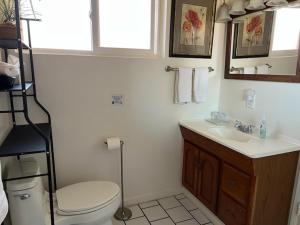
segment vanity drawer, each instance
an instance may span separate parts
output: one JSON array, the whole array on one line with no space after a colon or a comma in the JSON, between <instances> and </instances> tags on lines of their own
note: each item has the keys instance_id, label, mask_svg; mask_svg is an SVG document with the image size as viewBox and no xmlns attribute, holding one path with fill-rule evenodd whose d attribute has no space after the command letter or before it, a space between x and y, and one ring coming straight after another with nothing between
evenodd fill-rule
<instances>
[{"instance_id":1,"label":"vanity drawer","mask_svg":"<svg viewBox=\"0 0 300 225\"><path fill-rule=\"evenodd\" d=\"M247 214L246 209L245 209L225 194L221 192L219 198L218 217L227 225L245 225L246 223L246 218Z\"/></svg>"},{"instance_id":2,"label":"vanity drawer","mask_svg":"<svg viewBox=\"0 0 300 225\"><path fill-rule=\"evenodd\" d=\"M246 207L248 206L250 190L251 181L249 176L240 171L225 163L224 162L223 166L221 182L221 190L243 205Z\"/></svg>"}]
</instances>

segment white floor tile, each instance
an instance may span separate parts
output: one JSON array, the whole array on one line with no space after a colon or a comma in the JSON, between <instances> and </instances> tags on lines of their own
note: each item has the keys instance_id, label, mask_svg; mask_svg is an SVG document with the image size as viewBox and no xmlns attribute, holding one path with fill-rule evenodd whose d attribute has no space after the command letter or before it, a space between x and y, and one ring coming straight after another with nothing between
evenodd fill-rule
<instances>
[{"instance_id":1,"label":"white floor tile","mask_svg":"<svg viewBox=\"0 0 300 225\"><path fill-rule=\"evenodd\" d=\"M145 217L141 217L141 218L132 219L125 222L126 224L127 225L150 225L149 223Z\"/></svg>"},{"instance_id":2,"label":"white floor tile","mask_svg":"<svg viewBox=\"0 0 300 225\"><path fill-rule=\"evenodd\" d=\"M112 224L115 225L124 225L126 224L122 221L116 220L114 217L112 220Z\"/></svg>"},{"instance_id":3,"label":"white floor tile","mask_svg":"<svg viewBox=\"0 0 300 225\"><path fill-rule=\"evenodd\" d=\"M186 220L191 219L193 218L189 212L183 207L179 207L175 208L167 210L168 213L172 219L175 223L181 222Z\"/></svg>"},{"instance_id":4,"label":"white floor tile","mask_svg":"<svg viewBox=\"0 0 300 225\"><path fill-rule=\"evenodd\" d=\"M192 201L187 198L179 200L184 206L188 211L194 210L198 208L197 207Z\"/></svg>"},{"instance_id":5,"label":"white floor tile","mask_svg":"<svg viewBox=\"0 0 300 225\"><path fill-rule=\"evenodd\" d=\"M186 196L182 193L183 194L179 194L175 196L177 200L178 198L178 200L181 199L186 198Z\"/></svg>"},{"instance_id":6,"label":"white floor tile","mask_svg":"<svg viewBox=\"0 0 300 225\"><path fill-rule=\"evenodd\" d=\"M200 224L205 224L210 222L202 212L198 209L190 212L194 217Z\"/></svg>"},{"instance_id":7,"label":"white floor tile","mask_svg":"<svg viewBox=\"0 0 300 225\"><path fill-rule=\"evenodd\" d=\"M167 209L174 208L180 206L181 206L181 205L175 197L167 197L169 198L165 198L158 200L162 207L167 210Z\"/></svg>"},{"instance_id":8,"label":"white floor tile","mask_svg":"<svg viewBox=\"0 0 300 225\"><path fill-rule=\"evenodd\" d=\"M132 219L144 216L144 215L140 208L138 207L140 206L134 205L136 206L132 206L128 208L132 211L132 215L131 219Z\"/></svg>"},{"instance_id":9,"label":"white floor tile","mask_svg":"<svg viewBox=\"0 0 300 225\"><path fill-rule=\"evenodd\" d=\"M175 225L170 218L165 218L167 219L158 220L160 221L151 222L151 225Z\"/></svg>"},{"instance_id":10,"label":"white floor tile","mask_svg":"<svg viewBox=\"0 0 300 225\"><path fill-rule=\"evenodd\" d=\"M154 206L157 206L158 204L158 202L156 201L149 201L151 202L147 202L141 203L139 204L142 209Z\"/></svg>"},{"instance_id":11,"label":"white floor tile","mask_svg":"<svg viewBox=\"0 0 300 225\"><path fill-rule=\"evenodd\" d=\"M164 210L159 206L156 206L152 207L144 209L143 210L145 214L149 221L153 221L165 218L169 217L168 216Z\"/></svg>"},{"instance_id":12,"label":"white floor tile","mask_svg":"<svg viewBox=\"0 0 300 225\"><path fill-rule=\"evenodd\" d=\"M191 220L186 221L182 222L176 224L178 225L199 225L199 224L196 220L193 219Z\"/></svg>"}]
</instances>

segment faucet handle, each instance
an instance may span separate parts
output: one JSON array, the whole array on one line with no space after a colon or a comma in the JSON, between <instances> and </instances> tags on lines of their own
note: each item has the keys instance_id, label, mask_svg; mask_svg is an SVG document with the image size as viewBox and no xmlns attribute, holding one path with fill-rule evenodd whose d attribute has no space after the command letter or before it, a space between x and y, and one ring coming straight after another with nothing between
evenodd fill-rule
<instances>
[{"instance_id":1,"label":"faucet handle","mask_svg":"<svg viewBox=\"0 0 300 225\"><path fill-rule=\"evenodd\" d=\"M236 120L234 126L234 127L238 128L238 127L242 126L242 122L238 120Z\"/></svg>"}]
</instances>

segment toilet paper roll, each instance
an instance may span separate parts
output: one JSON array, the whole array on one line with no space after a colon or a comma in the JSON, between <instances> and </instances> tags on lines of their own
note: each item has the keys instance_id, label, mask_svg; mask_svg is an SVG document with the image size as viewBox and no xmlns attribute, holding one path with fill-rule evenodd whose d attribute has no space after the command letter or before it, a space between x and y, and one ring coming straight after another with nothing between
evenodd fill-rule
<instances>
[{"instance_id":1,"label":"toilet paper roll","mask_svg":"<svg viewBox=\"0 0 300 225\"><path fill-rule=\"evenodd\" d=\"M108 150L119 150L121 145L121 141L119 137L110 137L112 138L107 138L107 142Z\"/></svg>"}]
</instances>

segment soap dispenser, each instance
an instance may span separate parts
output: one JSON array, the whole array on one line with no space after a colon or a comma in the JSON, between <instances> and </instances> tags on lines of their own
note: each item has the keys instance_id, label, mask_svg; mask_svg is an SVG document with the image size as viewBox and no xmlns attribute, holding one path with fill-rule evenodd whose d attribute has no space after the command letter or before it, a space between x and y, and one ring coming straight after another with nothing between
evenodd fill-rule
<instances>
[{"instance_id":1,"label":"soap dispenser","mask_svg":"<svg viewBox=\"0 0 300 225\"><path fill-rule=\"evenodd\" d=\"M262 139L266 139L267 134L266 121L266 116L265 113L262 117L260 124L260 138Z\"/></svg>"}]
</instances>

